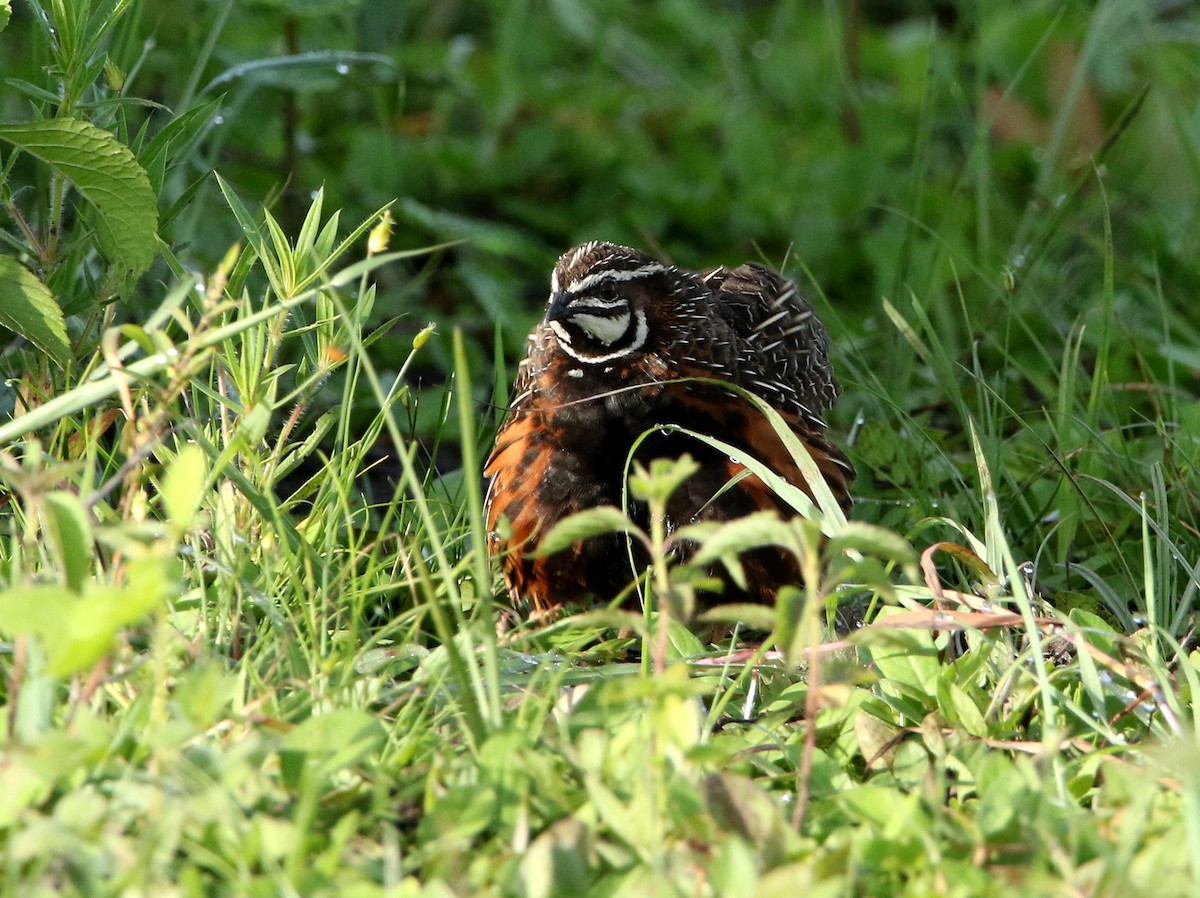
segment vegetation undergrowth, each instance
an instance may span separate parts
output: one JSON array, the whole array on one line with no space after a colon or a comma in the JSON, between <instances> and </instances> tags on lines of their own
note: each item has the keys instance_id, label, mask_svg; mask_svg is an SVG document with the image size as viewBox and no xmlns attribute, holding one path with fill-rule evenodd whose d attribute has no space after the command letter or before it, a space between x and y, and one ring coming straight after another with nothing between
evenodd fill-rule
<instances>
[{"instance_id":1,"label":"vegetation undergrowth","mask_svg":"<svg viewBox=\"0 0 1200 898\"><path fill-rule=\"evenodd\" d=\"M868 5L583 2L360 5L352 0L188 7L139 0L0 2L0 334L0 706L0 895L209 895L1193 895L1200 880L1200 781L1194 713L1198 572L1196 220L1200 190L1193 13L1183 9L1035 2L894 13ZM616 528L651 548L644 615L605 607L524 623L508 607L485 554L479 469L512 369L554 251L587 237L622 238L695 263L759 257L800 279L827 321L845 394L831 428L860 469L850 521L818 490L816 505L778 481L807 517L641 533L619 508L592 511L563 524L552 543ZM772 607L697 609L694 592L706 569L767 541L796 552L806 577ZM631 497L658 506L687 473L687 459L630 470ZM686 564L669 553L679 537L699 545ZM707 645L711 623L732 635Z\"/></svg>"}]
</instances>

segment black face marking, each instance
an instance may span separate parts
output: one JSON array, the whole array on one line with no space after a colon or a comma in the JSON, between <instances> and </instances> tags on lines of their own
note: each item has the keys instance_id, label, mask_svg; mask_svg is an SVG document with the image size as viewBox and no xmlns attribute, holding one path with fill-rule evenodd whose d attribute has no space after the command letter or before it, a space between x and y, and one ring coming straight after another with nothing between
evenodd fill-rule
<instances>
[{"instance_id":1,"label":"black face marking","mask_svg":"<svg viewBox=\"0 0 1200 898\"><path fill-rule=\"evenodd\" d=\"M630 249L610 245L588 244L561 258L552 276L552 291L545 319L547 325L556 338L560 349L575 360L590 365L603 363L634 355L643 348L649 335L649 324L645 311L631 303L632 286L661 276L668 268ZM591 253L600 253L599 259L593 259Z\"/></svg>"}]
</instances>

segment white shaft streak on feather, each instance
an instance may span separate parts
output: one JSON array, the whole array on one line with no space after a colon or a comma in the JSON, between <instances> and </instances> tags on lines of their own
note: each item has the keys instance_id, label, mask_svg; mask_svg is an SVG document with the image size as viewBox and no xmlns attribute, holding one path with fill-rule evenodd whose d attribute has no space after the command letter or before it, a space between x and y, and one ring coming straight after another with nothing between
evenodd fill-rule
<instances>
[{"instance_id":1,"label":"white shaft streak on feather","mask_svg":"<svg viewBox=\"0 0 1200 898\"><path fill-rule=\"evenodd\" d=\"M600 283L607 282L621 282L631 280L666 271L666 267L659 263L651 263L635 269L627 270L609 270L592 273L570 283L567 288L571 293L584 293Z\"/></svg>"},{"instance_id":2,"label":"white shaft streak on feather","mask_svg":"<svg viewBox=\"0 0 1200 898\"><path fill-rule=\"evenodd\" d=\"M754 330L762 332L778 321L784 318L788 317L789 312L785 310L776 313L767 319L759 323L755 326Z\"/></svg>"}]
</instances>

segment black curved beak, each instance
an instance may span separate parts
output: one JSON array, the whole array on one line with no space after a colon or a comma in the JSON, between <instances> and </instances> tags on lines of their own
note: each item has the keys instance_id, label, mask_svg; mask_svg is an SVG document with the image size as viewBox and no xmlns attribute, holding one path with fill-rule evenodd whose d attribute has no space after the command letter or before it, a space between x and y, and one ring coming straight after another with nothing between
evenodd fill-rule
<instances>
[{"instance_id":1,"label":"black curved beak","mask_svg":"<svg viewBox=\"0 0 1200 898\"><path fill-rule=\"evenodd\" d=\"M551 294L550 303L545 316L547 321L562 321L571 317L574 313L571 304L574 296L565 290Z\"/></svg>"}]
</instances>

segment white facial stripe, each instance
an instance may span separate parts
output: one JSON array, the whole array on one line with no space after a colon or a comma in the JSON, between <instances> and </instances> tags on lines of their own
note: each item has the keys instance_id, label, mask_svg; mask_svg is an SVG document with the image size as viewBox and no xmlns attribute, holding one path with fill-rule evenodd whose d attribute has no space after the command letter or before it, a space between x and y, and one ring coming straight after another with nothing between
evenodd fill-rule
<instances>
[{"instance_id":1,"label":"white facial stripe","mask_svg":"<svg viewBox=\"0 0 1200 898\"><path fill-rule=\"evenodd\" d=\"M568 285L569 291L573 293L585 293L598 284L604 282L621 282L631 280L666 271L666 267L659 263L651 263L635 269L629 270L611 270L592 273Z\"/></svg>"},{"instance_id":2,"label":"white facial stripe","mask_svg":"<svg viewBox=\"0 0 1200 898\"><path fill-rule=\"evenodd\" d=\"M569 346L571 342L571 338L569 333L560 321L555 320L548 323L550 327L564 346Z\"/></svg>"},{"instance_id":3,"label":"white facial stripe","mask_svg":"<svg viewBox=\"0 0 1200 898\"><path fill-rule=\"evenodd\" d=\"M568 342L560 344L562 349L570 356L578 361L588 364L599 364L612 361L632 354L638 350L644 345L648 335L648 323L644 312L639 310L634 313L636 321L635 331L631 343L610 353L597 356L582 354ZM558 322L551 322L552 326Z\"/></svg>"},{"instance_id":4,"label":"white facial stripe","mask_svg":"<svg viewBox=\"0 0 1200 898\"><path fill-rule=\"evenodd\" d=\"M644 345L648 335L648 322L644 311L639 310L635 313L637 324L633 340L629 348L632 352L638 350Z\"/></svg>"},{"instance_id":5,"label":"white facial stripe","mask_svg":"<svg viewBox=\"0 0 1200 898\"><path fill-rule=\"evenodd\" d=\"M622 314L610 317L585 314L576 314L572 316L571 321L588 334L605 345L611 345L628 331L631 314L627 311Z\"/></svg>"},{"instance_id":6,"label":"white facial stripe","mask_svg":"<svg viewBox=\"0 0 1200 898\"><path fill-rule=\"evenodd\" d=\"M580 309L611 310L627 307L628 304L626 299L619 297L609 300L593 297L585 297L578 299L573 299L569 305L570 310Z\"/></svg>"}]
</instances>

